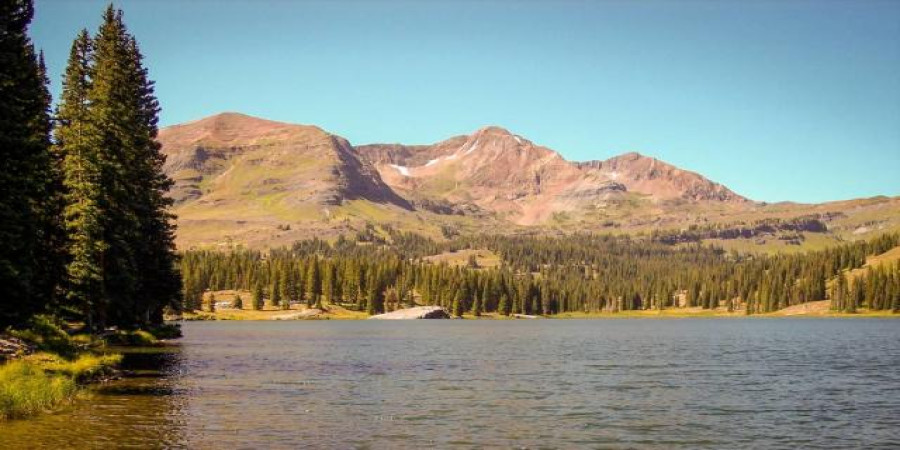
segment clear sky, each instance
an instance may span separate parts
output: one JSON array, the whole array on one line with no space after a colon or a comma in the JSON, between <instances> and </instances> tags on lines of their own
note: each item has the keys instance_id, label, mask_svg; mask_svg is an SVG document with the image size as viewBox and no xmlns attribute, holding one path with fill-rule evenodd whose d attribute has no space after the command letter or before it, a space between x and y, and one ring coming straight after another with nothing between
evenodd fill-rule
<instances>
[{"instance_id":1,"label":"clear sky","mask_svg":"<svg viewBox=\"0 0 900 450\"><path fill-rule=\"evenodd\" d=\"M318 125L357 144L377 142L431 143L490 124L499 125L558 151L569 160L604 159L626 151L638 151L701 173L755 200L815 202L878 195L900 195L900 1L722 1L493 1L343 1L135 0L115 2L142 48L162 106L161 124L175 124L229 110L277 120ZM38 0L31 36L46 55L56 97L70 44L80 27L95 31L106 0Z\"/></svg>"}]
</instances>

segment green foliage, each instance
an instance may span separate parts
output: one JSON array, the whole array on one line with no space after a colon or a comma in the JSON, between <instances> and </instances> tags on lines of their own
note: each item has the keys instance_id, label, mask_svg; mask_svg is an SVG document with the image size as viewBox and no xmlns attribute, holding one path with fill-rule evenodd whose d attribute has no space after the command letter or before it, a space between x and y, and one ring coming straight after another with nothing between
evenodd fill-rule
<instances>
[{"instance_id":1,"label":"green foliage","mask_svg":"<svg viewBox=\"0 0 900 450\"><path fill-rule=\"evenodd\" d=\"M858 242L825 250L789 255L762 256L727 253L717 248L698 245L678 246L623 236L581 235L550 237L468 236L441 243L388 230L394 244L362 244L340 238L333 244L314 239L296 242L291 248L274 249L266 253L242 250L232 252L192 251L182 255L181 265L187 283L205 289L217 282L216 289L247 289L265 282L298 287L302 279L307 293L318 292L319 274L324 273L327 301L374 315L419 298L421 303L443 306L455 314L497 312L503 315L614 312L698 306L708 310L741 310L748 314L768 312L807 302L828 299L827 282L841 272L862 266L867 256L880 253L900 243L900 235L887 235L868 242ZM889 309L895 307L897 268L886 267L873 271L872 280L861 280L856 292L856 307ZM503 258L501 266L474 268L431 263L423 256L463 249L487 249ZM311 306L323 296L307 297Z\"/></svg>"},{"instance_id":2,"label":"green foliage","mask_svg":"<svg viewBox=\"0 0 900 450\"><path fill-rule=\"evenodd\" d=\"M123 356L119 354L96 355L92 354L82 354L70 361L50 353L40 353L28 357L26 361L36 364L46 372L64 375L79 383L85 383L113 373L113 368L121 362Z\"/></svg>"},{"instance_id":3,"label":"green foliage","mask_svg":"<svg viewBox=\"0 0 900 450\"><path fill-rule=\"evenodd\" d=\"M119 330L114 332L108 333L104 336L105 341L110 345L121 346L151 346L158 345L159 343L158 339L150 332L143 330Z\"/></svg>"},{"instance_id":4,"label":"green foliage","mask_svg":"<svg viewBox=\"0 0 900 450\"><path fill-rule=\"evenodd\" d=\"M10 330L9 334L23 340L35 346L38 350L50 352L69 358L74 357L79 347L78 343L64 331L59 322L55 319L49 316L40 315L32 318L28 323L26 328L19 330Z\"/></svg>"},{"instance_id":5,"label":"green foliage","mask_svg":"<svg viewBox=\"0 0 900 450\"><path fill-rule=\"evenodd\" d=\"M263 301L264 303L262 285L258 282L254 287L252 294L252 310L261 310L263 307Z\"/></svg>"},{"instance_id":6,"label":"green foliage","mask_svg":"<svg viewBox=\"0 0 900 450\"><path fill-rule=\"evenodd\" d=\"M53 409L70 400L76 393L76 382L71 378L66 376L49 374L35 364L23 361L13 361L0 366L0 419L10 419L26 417L45 410Z\"/></svg>"},{"instance_id":7,"label":"green foliage","mask_svg":"<svg viewBox=\"0 0 900 450\"><path fill-rule=\"evenodd\" d=\"M61 233L59 226L59 197L60 191L57 160L50 152L50 122L49 113L50 97L47 87L46 71L42 56L37 54L27 34L34 12L31 0L5 1L0 8L0 101L0 159L3 165L0 175L0 284L4 290L0 300L0 328L24 325L32 315L46 311L55 304L57 288L62 266L60 247Z\"/></svg>"},{"instance_id":8,"label":"green foliage","mask_svg":"<svg viewBox=\"0 0 900 450\"><path fill-rule=\"evenodd\" d=\"M65 189L65 229L69 238L67 275L68 301L80 310L90 329L101 330L110 325L129 328L162 324L162 309L180 302L181 282L175 265L173 217L166 210L172 203L166 194L173 182L162 173L164 158L156 141L158 105L135 39L127 30L120 12L110 6L104 13L102 23L94 39L83 30L73 44L64 79L64 89L58 112L60 124L55 131L56 141L55 151L62 159L62 184Z\"/></svg>"},{"instance_id":9,"label":"green foliage","mask_svg":"<svg viewBox=\"0 0 900 450\"><path fill-rule=\"evenodd\" d=\"M148 332L153 335L157 339L174 339L182 337L182 333L180 325L176 324L162 324L148 329Z\"/></svg>"}]
</instances>

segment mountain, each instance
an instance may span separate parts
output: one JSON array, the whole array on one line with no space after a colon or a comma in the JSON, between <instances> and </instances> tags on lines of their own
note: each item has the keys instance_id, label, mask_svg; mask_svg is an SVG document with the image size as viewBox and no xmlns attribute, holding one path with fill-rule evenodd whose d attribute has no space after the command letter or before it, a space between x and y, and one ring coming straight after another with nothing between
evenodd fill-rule
<instances>
[{"instance_id":1,"label":"mountain","mask_svg":"<svg viewBox=\"0 0 900 450\"><path fill-rule=\"evenodd\" d=\"M168 157L164 169L176 182L177 189L172 193L177 202L196 200L203 202L221 203L237 190L242 195L264 196L284 193L286 198L295 201L309 201L324 205L335 205L346 199L363 199L381 203L391 203L408 208L409 204L385 185L372 167L356 158L353 148L345 139L328 133L314 126L294 125L260 119L236 113L224 113L209 118L160 130L159 139Z\"/></svg>"},{"instance_id":2,"label":"mountain","mask_svg":"<svg viewBox=\"0 0 900 450\"><path fill-rule=\"evenodd\" d=\"M184 247L242 244L254 247L285 246L298 239L316 236L326 238L356 233L376 225L438 237L452 233L502 232L507 233L550 233L584 231L643 233L670 230L663 237L675 243L696 240L712 241L729 248L786 249L812 241L822 246L886 229L900 228L900 198L880 198L812 205L785 203L771 205L752 201L701 175L637 153L626 153L603 161L569 162L557 152L500 127L491 126L429 145L373 144L353 146L345 139L314 126L282 123L234 113L225 113L160 130L159 139L167 156L164 171L176 181L172 193L179 225L178 245ZM735 235L744 241L730 241Z\"/></svg>"},{"instance_id":3,"label":"mountain","mask_svg":"<svg viewBox=\"0 0 900 450\"><path fill-rule=\"evenodd\" d=\"M681 199L695 201L748 202L749 200L735 193L723 185L711 181L696 173L680 169L674 166L650 157L635 152L631 152L602 161L593 161L577 163L578 167L622 184L630 191L643 193L660 200Z\"/></svg>"},{"instance_id":4,"label":"mountain","mask_svg":"<svg viewBox=\"0 0 900 450\"><path fill-rule=\"evenodd\" d=\"M424 200L443 201L495 213L519 223L531 224L539 221L537 206L567 193L585 174L574 165L566 161L556 151L537 145L500 127L485 127L468 136L457 136L430 146L411 147L374 145L357 147L358 154L377 168L385 181L398 192L420 202Z\"/></svg>"},{"instance_id":5,"label":"mountain","mask_svg":"<svg viewBox=\"0 0 900 450\"><path fill-rule=\"evenodd\" d=\"M275 224L284 225L297 220L327 218L329 209L356 200L391 206L400 209L410 209L411 205L382 181L377 171L369 164L359 159L346 139L326 132L317 127L276 122L234 113L223 113L197 121L161 129L158 138L167 157L164 170L176 182L172 192L183 233L212 228L211 238L220 239L226 234L240 231L236 237L238 241L268 239L268 230Z\"/></svg>"},{"instance_id":6,"label":"mountain","mask_svg":"<svg viewBox=\"0 0 900 450\"><path fill-rule=\"evenodd\" d=\"M432 201L439 199L455 204L473 205L481 209L497 213L518 224L533 225L545 222L556 214L581 212L587 208L604 205L610 200L624 200L632 193L655 202L676 200L746 203L747 199L699 175L635 153L630 153L602 161L575 163L567 161L556 151L539 145L499 127L485 127L468 136L457 136L430 146L405 146L397 144L374 144L356 147L360 156L376 167L387 184L406 197L420 201L430 197Z\"/></svg>"}]
</instances>

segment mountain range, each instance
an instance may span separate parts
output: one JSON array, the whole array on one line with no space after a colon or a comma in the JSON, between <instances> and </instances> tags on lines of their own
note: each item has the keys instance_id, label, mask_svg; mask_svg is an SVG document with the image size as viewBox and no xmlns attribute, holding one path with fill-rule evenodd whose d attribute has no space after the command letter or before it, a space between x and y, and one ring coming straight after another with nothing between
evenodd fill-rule
<instances>
[{"instance_id":1,"label":"mountain range","mask_svg":"<svg viewBox=\"0 0 900 450\"><path fill-rule=\"evenodd\" d=\"M355 145L318 127L277 122L235 113L224 113L160 130L158 138L167 157L165 172L176 181L172 194L179 225L178 244L181 248L243 245L255 248L273 247L313 236L327 238L377 227L411 231L437 237L460 233L560 233L582 231L661 234L672 242L713 241L727 248L773 251L815 247L900 228L900 197L881 197L811 205L794 203L767 204L753 201L701 175L638 153L627 153L602 161L571 162L555 151L502 128L491 126L428 145L380 144Z\"/></svg>"}]
</instances>

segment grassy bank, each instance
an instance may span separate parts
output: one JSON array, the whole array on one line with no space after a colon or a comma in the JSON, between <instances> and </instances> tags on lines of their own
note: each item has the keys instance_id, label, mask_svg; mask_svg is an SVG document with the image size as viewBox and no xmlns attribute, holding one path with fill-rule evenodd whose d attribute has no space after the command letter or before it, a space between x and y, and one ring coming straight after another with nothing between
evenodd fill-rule
<instances>
[{"instance_id":1,"label":"grassy bank","mask_svg":"<svg viewBox=\"0 0 900 450\"><path fill-rule=\"evenodd\" d=\"M25 361L12 361L0 366L0 419L10 419L26 417L47 410L52 410L70 401L77 394L77 387L73 378L67 376L50 374L36 365Z\"/></svg>"},{"instance_id":2,"label":"grassy bank","mask_svg":"<svg viewBox=\"0 0 900 450\"><path fill-rule=\"evenodd\" d=\"M79 394L79 386L111 374L121 359L121 355L103 355L83 354L72 360L67 360L57 355L43 352L17 360L10 361L0 366L0 419L13 419L27 417L45 411L53 410L72 401Z\"/></svg>"},{"instance_id":3,"label":"grassy bank","mask_svg":"<svg viewBox=\"0 0 900 450\"><path fill-rule=\"evenodd\" d=\"M106 345L127 346L152 346L160 343L158 337L176 337L180 332L177 328L162 327L152 333L140 330L110 332L101 337L84 334L71 335L65 331L65 324L48 317L39 316L34 319L28 328L21 330L10 330L4 335L0 335L6 342L21 346L21 351L7 355L8 361L0 360L0 420L17 419L60 408L77 398L83 385L108 379L117 374L116 368L122 360L122 355L107 353Z\"/></svg>"}]
</instances>

